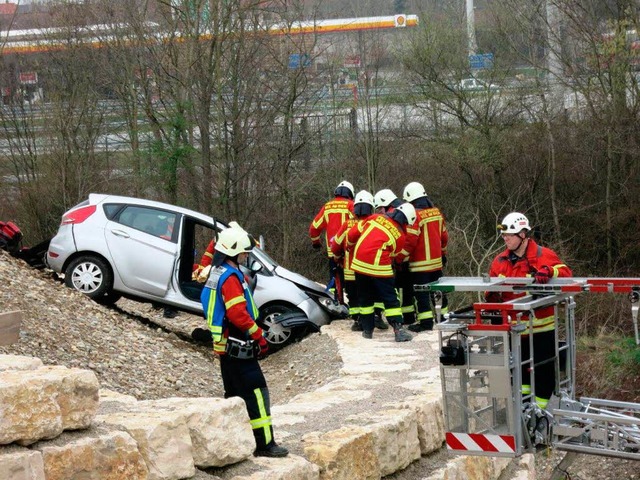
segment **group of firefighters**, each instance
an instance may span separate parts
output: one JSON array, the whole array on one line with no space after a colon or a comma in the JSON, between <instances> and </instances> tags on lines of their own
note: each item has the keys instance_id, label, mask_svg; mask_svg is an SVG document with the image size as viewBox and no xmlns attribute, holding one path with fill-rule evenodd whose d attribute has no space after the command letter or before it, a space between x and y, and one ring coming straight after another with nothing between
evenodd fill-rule
<instances>
[{"instance_id":1,"label":"group of firefighters","mask_svg":"<svg viewBox=\"0 0 640 480\"><path fill-rule=\"evenodd\" d=\"M364 339L371 339L375 327L388 328L382 320L381 311L393 329L396 342L410 341L413 337L403 326L414 332L432 330L434 326L433 299L430 294L413 287L438 280L446 263L448 234L442 213L431 201L420 183L413 182L404 187L403 202L388 188L373 194L363 190L355 194L352 184L343 180L335 190L335 197L322 207L311 224L309 232L314 248L322 248L321 237L324 232L331 276L335 283L336 296L343 302L348 301L350 316L355 320L352 329L361 331ZM289 451L275 442L270 413L269 391L258 361L268 351L268 344L258 323L258 312L245 277L239 270L256 241L234 221L230 227L221 231L216 241L210 243L200 264L210 264L210 270L193 273L206 282L200 298L213 340L215 353L219 355L225 397L241 396L245 401L256 442L255 456L283 457ZM531 276L539 283L546 283L550 278L572 276L571 271L552 250L538 245L529 235L531 231L528 219L522 213L512 212L498 226L507 248L494 259L490 269L490 276L519 277ZM533 334L533 352L536 363L553 355L553 312L543 308L536 311L526 335ZM546 406L555 384L554 371L549 361L536 374L536 400L541 409ZM515 294L506 292L487 297L488 302L509 301ZM530 373L523 368L523 393L530 393ZM529 357L528 342L523 342L522 360ZM447 298L442 297L441 314L447 313Z\"/></svg>"},{"instance_id":2,"label":"group of firefighters","mask_svg":"<svg viewBox=\"0 0 640 480\"><path fill-rule=\"evenodd\" d=\"M404 328L417 332L433 329L434 319L431 294L414 290L414 285L429 283L440 278L445 264L448 234L442 213L432 202L419 182L411 182L404 189L402 202L390 189L380 190L374 195L364 189L355 194L351 183L343 180L335 190L335 197L323 205L311 223L309 233L314 248L321 248L321 238L324 232L331 279L338 299L344 303L343 290L347 297L350 316L354 319L353 330L362 332L363 338L372 339L374 327L387 328L380 315L381 310L392 329L397 342L411 341L412 337ZM443 314L447 311L446 298L443 299Z\"/></svg>"}]
</instances>

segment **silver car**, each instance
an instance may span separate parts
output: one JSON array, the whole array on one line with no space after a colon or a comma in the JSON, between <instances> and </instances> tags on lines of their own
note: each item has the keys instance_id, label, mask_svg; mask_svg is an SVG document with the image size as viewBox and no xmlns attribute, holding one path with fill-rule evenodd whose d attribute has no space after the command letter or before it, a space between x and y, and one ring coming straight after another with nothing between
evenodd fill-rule
<instances>
[{"instance_id":1,"label":"silver car","mask_svg":"<svg viewBox=\"0 0 640 480\"><path fill-rule=\"evenodd\" d=\"M89 198L64 214L57 234L50 242L45 261L51 269L64 275L65 283L101 303L113 303L122 296L159 303L194 313L203 314L200 299L202 284L192 280L192 272L215 232L228 226L211 217L185 208L149 200L101 194L90 194ZM267 339L272 347L279 347L344 315L346 311L320 285L279 265L261 249L256 247L250 255L246 272L253 272L256 282L254 297L261 314L259 321L267 333Z\"/></svg>"}]
</instances>

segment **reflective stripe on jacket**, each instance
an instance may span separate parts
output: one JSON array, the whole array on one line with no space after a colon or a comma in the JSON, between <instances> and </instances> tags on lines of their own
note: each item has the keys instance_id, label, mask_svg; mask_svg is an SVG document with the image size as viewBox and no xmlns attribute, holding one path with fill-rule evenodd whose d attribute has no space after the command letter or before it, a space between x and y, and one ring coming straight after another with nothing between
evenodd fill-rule
<instances>
[{"instance_id":1,"label":"reflective stripe on jacket","mask_svg":"<svg viewBox=\"0 0 640 480\"><path fill-rule=\"evenodd\" d=\"M394 277L393 265L394 258L399 254L403 247L405 239L404 231L398 224L385 215L374 215L368 219L353 226L347 233L348 245L354 246L351 266L354 272L376 277Z\"/></svg>"},{"instance_id":2,"label":"reflective stripe on jacket","mask_svg":"<svg viewBox=\"0 0 640 480\"><path fill-rule=\"evenodd\" d=\"M258 317L258 311L249 288L241 271L224 262L221 266L212 269L201 295L201 300L209 328L212 334L215 353L222 355L225 351L230 328L235 327L239 332L239 337L248 337L253 338L262 335L261 328L254 322ZM232 276L236 276L241 285L242 289L238 288L238 293L230 298L224 298L222 291L224 284ZM251 319L240 318L237 320L228 318L227 313L235 306L246 301L246 311Z\"/></svg>"},{"instance_id":3,"label":"reflective stripe on jacket","mask_svg":"<svg viewBox=\"0 0 640 480\"><path fill-rule=\"evenodd\" d=\"M341 197L337 197L326 203L320 210L311 223L309 230L309 235L313 243L319 243L324 230L328 257L333 257L330 246L331 240L346 221L353 218L353 200Z\"/></svg>"},{"instance_id":4,"label":"reflective stripe on jacket","mask_svg":"<svg viewBox=\"0 0 640 480\"><path fill-rule=\"evenodd\" d=\"M417 216L416 220L412 226L407 228L407 239L402 254L408 257L409 267L409 271L414 272L426 272L442 270L443 266L442 256L446 253L446 249L448 241L448 234L443 216L438 208L434 207L433 208L417 209Z\"/></svg>"}]
</instances>

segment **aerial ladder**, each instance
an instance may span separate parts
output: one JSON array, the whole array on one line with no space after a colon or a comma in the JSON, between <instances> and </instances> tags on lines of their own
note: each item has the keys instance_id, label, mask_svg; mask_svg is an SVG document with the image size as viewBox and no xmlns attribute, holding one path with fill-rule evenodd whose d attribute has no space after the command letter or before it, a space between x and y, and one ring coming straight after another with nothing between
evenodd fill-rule
<instances>
[{"instance_id":1,"label":"aerial ladder","mask_svg":"<svg viewBox=\"0 0 640 480\"><path fill-rule=\"evenodd\" d=\"M626 293L630 300L636 343L640 345L638 326L638 313L640 305L640 278L556 278L545 284L535 284L533 278L485 277L443 277L436 282L416 286L416 290L433 292L436 298L435 309L440 348L440 366L447 448L455 454L510 457L517 457L546 447L568 452L552 474L552 479L564 478L562 473L580 453L640 460L640 404L583 397L575 399L576 348L575 337L575 297L582 293ZM554 362L556 383L553 395L546 408L540 408L535 401L536 367L542 364L533 353L533 335L522 335L531 325L535 310L553 305L555 328L555 355L549 361ZM524 295L507 302L499 303L479 301L468 307L441 315L442 294L453 292L516 292ZM522 366L530 372L531 393L522 394ZM529 342L531 358L522 360L522 342Z\"/></svg>"}]
</instances>

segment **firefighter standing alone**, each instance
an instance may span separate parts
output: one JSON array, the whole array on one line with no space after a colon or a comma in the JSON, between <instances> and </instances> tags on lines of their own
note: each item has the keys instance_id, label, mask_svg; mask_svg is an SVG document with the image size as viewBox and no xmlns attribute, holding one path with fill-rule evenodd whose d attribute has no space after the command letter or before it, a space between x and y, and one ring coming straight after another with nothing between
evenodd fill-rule
<instances>
[{"instance_id":1,"label":"firefighter standing alone","mask_svg":"<svg viewBox=\"0 0 640 480\"><path fill-rule=\"evenodd\" d=\"M266 381L258 362L258 357L266 355L268 346L262 330L256 323L258 311L249 288L238 265L245 261L253 243L247 232L237 227L232 227L222 231L215 245L212 268L202 293L201 300L214 343L214 352L219 355L222 376L226 398L239 395L245 401L256 443L255 456L285 457L289 450L276 444L274 437L270 412L270 400Z\"/></svg>"},{"instance_id":2,"label":"firefighter standing alone","mask_svg":"<svg viewBox=\"0 0 640 480\"><path fill-rule=\"evenodd\" d=\"M531 228L526 216L518 212L513 212L506 215L498 227L507 248L493 260L489 273L491 277L534 277L536 283L545 284L553 277L571 277L572 273L568 266L564 264L553 250L539 245L529 236ZM549 361L555 354L555 338L554 305L537 309L532 324L522 335L522 361L530 358L528 335L533 334L533 355L535 379L535 400L539 408L545 409L555 387L555 368L553 362ZM485 295L487 302L499 302L508 301L526 294L509 292L490 292ZM532 393L529 366L525 365L522 369L522 393L527 395Z\"/></svg>"}]
</instances>

